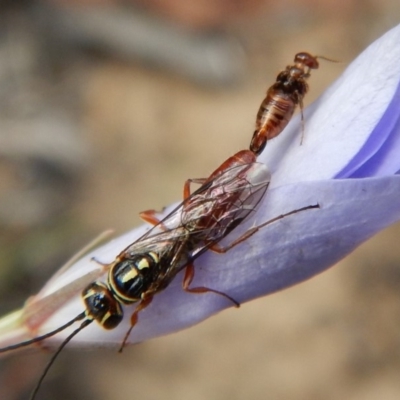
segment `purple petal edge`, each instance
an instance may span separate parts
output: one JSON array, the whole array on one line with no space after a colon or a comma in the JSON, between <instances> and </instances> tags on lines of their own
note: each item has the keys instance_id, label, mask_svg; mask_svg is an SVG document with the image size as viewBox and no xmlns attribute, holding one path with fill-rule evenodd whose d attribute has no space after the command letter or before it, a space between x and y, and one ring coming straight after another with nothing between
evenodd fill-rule
<instances>
[{"instance_id":1,"label":"purple petal edge","mask_svg":"<svg viewBox=\"0 0 400 400\"><path fill-rule=\"evenodd\" d=\"M360 178L372 176L380 176L393 174L400 169L400 115L399 111L400 107L400 82L394 96L388 108L364 145L357 154L335 177L335 179L350 178Z\"/></svg>"}]
</instances>

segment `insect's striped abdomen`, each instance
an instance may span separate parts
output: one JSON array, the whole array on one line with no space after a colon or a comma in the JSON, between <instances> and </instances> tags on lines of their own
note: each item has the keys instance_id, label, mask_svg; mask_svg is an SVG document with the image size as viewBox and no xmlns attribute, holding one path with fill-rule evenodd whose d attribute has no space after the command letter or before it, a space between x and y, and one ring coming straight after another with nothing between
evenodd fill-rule
<instances>
[{"instance_id":1,"label":"insect's striped abdomen","mask_svg":"<svg viewBox=\"0 0 400 400\"><path fill-rule=\"evenodd\" d=\"M266 97L262 103L257 114L256 127L251 144L250 150L257 154L260 154L264 148L267 141L279 135L282 130L286 127L294 112L296 105L292 98L275 90L269 90Z\"/></svg>"},{"instance_id":2,"label":"insect's striped abdomen","mask_svg":"<svg viewBox=\"0 0 400 400\"><path fill-rule=\"evenodd\" d=\"M263 151L266 145L267 141L279 135L287 125L292 116L297 105L301 107L302 125L304 128L303 112L303 105L302 101L309 88L306 81L310 75L310 71L319 67L318 60L319 56L313 56L304 52L296 54L293 65L287 66L285 70L278 74L276 81L268 90L267 94L258 111L256 121L256 128L250 145L250 149L257 157Z\"/></svg>"}]
</instances>

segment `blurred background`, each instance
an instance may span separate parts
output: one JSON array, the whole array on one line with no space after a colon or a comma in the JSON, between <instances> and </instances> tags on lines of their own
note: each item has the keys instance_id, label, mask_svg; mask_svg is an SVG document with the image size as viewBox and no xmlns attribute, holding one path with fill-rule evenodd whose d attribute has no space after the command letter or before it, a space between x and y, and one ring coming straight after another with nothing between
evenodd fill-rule
<instances>
[{"instance_id":1,"label":"blurred background","mask_svg":"<svg viewBox=\"0 0 400 400\"><path fill-rule=\"evenodd\" d=\"M181 198L183 183L187 178L206 176L232 153L248 146L259 104L278 72L291 62L296 51L307 51L342 61L338 63L321 62L320 69L313 72L305 105L310 104L366 46L400 21L400 7L397 0L318 0L185 0L68 0L8 0L0 4L0 309L1 315L21 306L26 297L38 291L47 278L84 244L104 230L113 227L119 234L139 224L138 211L151 208L159 209ZM55 363L37 399L191 399L325 399L400 399L400 339L397 322L400 316L400 253L398 249L399 224L378 235L334 268L304 284L218 315L191 329L126 349L122 355L106 350L91 351L65 350ZM0 399L26 399L49 358L49 353L13 356L0 362Z\"/></svg>"}]
</instances>

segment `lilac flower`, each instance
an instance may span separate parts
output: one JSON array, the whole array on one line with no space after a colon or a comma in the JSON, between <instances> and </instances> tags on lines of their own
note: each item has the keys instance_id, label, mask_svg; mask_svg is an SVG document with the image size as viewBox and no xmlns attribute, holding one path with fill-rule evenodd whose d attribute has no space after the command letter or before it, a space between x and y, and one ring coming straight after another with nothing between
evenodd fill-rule
<instances>
[{"instance_id":1,"label":"lilac flower","mask_svg":"<svg viewBox=\"0 0 400 400\"><path fill-rule=\"evenodd\" d=\"M300 118L294 118L284 132L268 144L259 161L268 164L272 173L271 185L255 216L236 229L223 243L228 243L252 226L262 223L283 213L313 204L320 204L320 209L303 211L265 227L223 256L209 251L196 260L196 271L193 286L205 286L224 292L241 303L282 289L303 281L328 268L351 252L361 243L384 228L400 219L400 62L400 25L390 31L364 51L347 69L339 79L304 113L306 123L304 143L300 146ZM151 305L139 315L139 322L132 331L129 342L134 343L188 327L232 305L225 297L210 293L198 295L182 291L182 273L164 291L156 295ZM147 227L140 227L91 252L66 271L50 281L38 296L36 300L59 290L89 271L99 267L90 258L95 257L103 262L111 262L122 249L135 240ZM70 344L92 346L119 345L129 326L129 315L134 306L125 307L125 320L115 329L107 332L94 323L78 334ZM63 324L83 311L83 305L78 292L69 302L38 327L37 334L43 334ZM24 328L18 325L22 314L16 313L12 315L18 328L9 334L15 342L25 336ZM0 322L0 341L7 342L5 331ZM57 344L68 333L64 332L50 340ZM44 299L45 307L51 307L51 301Z\"/></svg>"}]
</instances>

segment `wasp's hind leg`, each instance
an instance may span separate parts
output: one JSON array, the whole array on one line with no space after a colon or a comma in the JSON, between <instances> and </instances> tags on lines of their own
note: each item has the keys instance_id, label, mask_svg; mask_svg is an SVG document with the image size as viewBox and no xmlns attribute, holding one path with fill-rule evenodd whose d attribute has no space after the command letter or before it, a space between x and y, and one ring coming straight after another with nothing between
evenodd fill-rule
<instances>
[{"instance_id":1,"label":"wasp's hind leg","mask_svg":"<svg viewBox=\"0 0 400 400\"><path fill-rule=\"evenodd\" d=\"M200 294L209 292L217 294L226 298L233 303L235 307L239 307L240 303L227 294L217 290L202 286L194 287L189 287L192 282L194 278L195 273L195 269L193 264L189 264L186 268L184 278L182 284L183 290L189 293L195 293Z\"/></svg>"}]
</instances>

